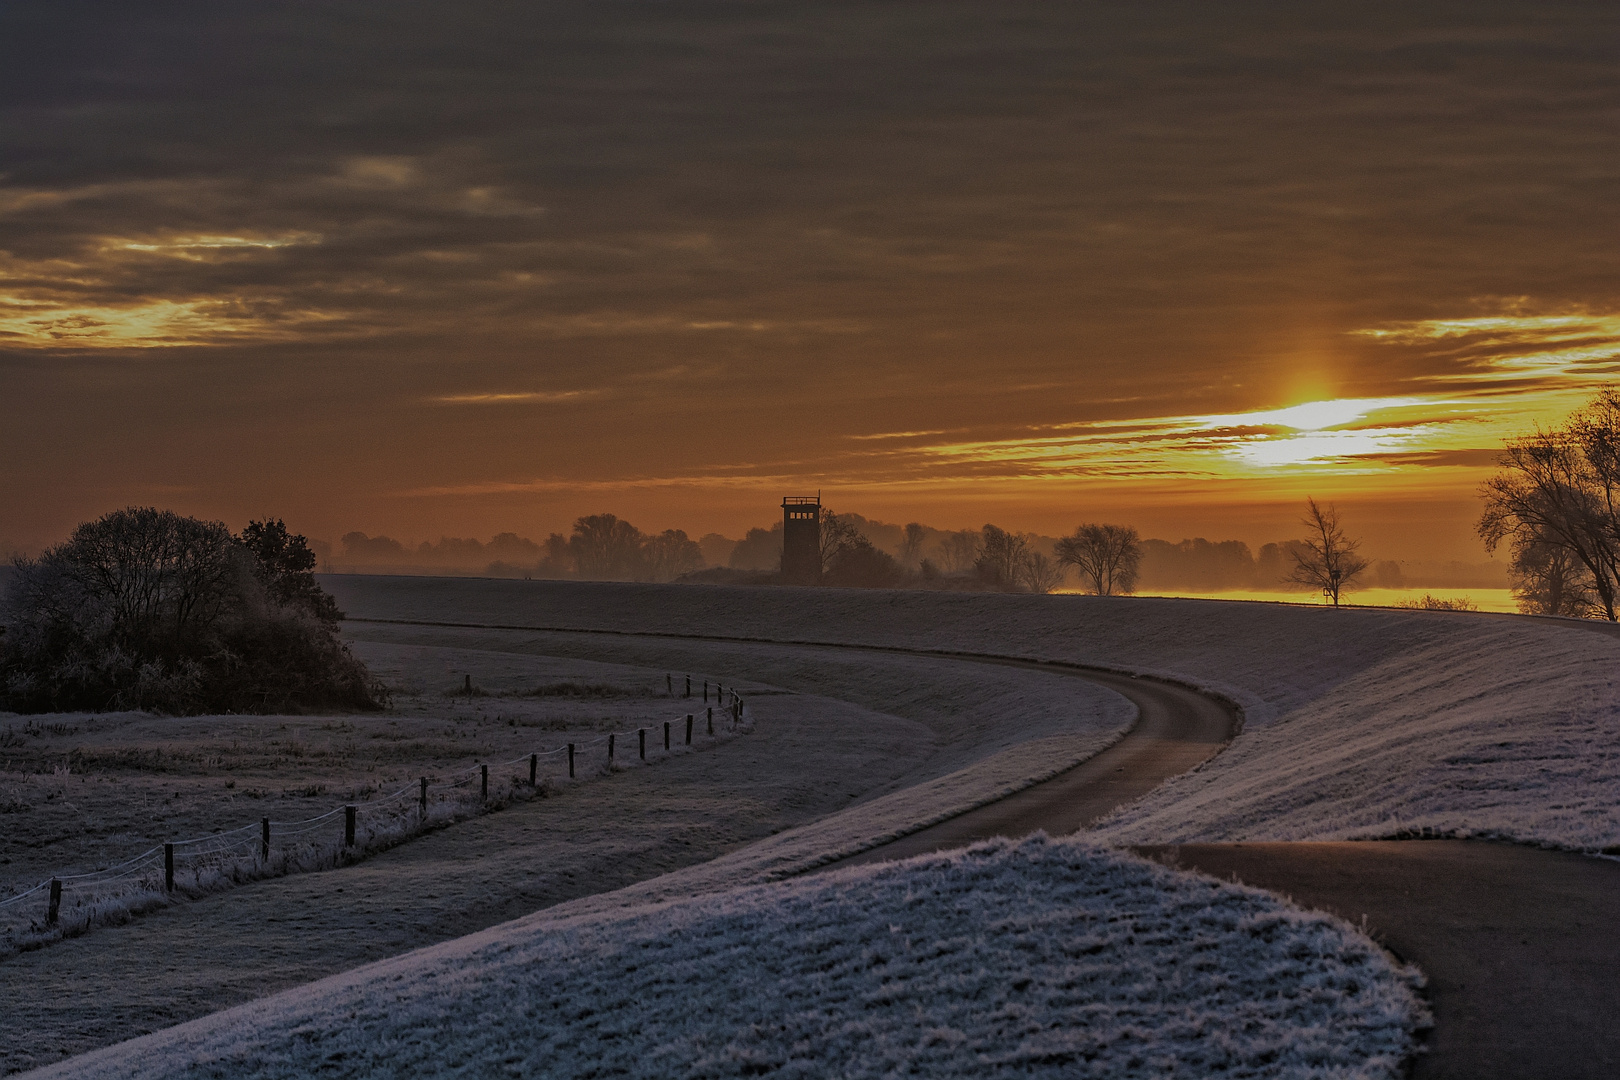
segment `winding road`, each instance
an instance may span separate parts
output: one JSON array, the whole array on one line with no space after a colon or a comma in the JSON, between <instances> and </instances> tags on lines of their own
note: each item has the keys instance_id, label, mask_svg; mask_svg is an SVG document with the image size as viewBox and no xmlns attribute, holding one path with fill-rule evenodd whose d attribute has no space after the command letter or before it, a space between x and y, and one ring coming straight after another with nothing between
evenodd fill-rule
<instances>
[{"instance_id":1,"label":"winding road","mask_svg":"<svg viewBox=\"0 0 1620 1080\"><path fill-rule=\"evenodd\" d=\"M994 836L1018 837L1042 830L1053 836L1075 832L1217 754L1235 736L1239 718L1231 707L1186 686L1093 668L1047 663L974 657L971 662L1002 664L1076 676L1116 692L1137 706L1138 719L1124 738L1095 756L1053 778L1002 799L830 865L845 866L896 859L959 846Z\"/></svg>"},{"instance_id":2,"label":"winding road","mask_svg":"<svg viewBox=\"0 0 1620 1080\"><path fill-rule=\"evenodd\" d=\"M1389 842L1199 844L1138 849L1161 861L1285 894L1298 903L1363 924L1392 953L1424 970L1436 1023L1411 1073L1422 1078L1608 1080L1620 1075L1620 862L1504 844L1458 841L1393 841ZM1020 664L1085 679L1123 694L1140 709L1140 720L1119 743L1058 777L822 869L903 858L995 837L1019 837L1043 828L1050 835L1070 834L1219 752L1235 731L1237 719L1230 707L1182 686L1073 666L963 657L964 661Z\"/></svg>"},{"instance_id":3,"label":"winding road","mask_svg":"<svg viewBox=\"0 0 1620 1080\"><path fill-rule=\"evenodd\" d=\"M1411 1072L1417 1078L1608 1080L1620 1075L1620 862L1506 844L1458 841L1396 841L1392 842L1191 844L1138 849L1152 858L1285 894L1297 902L1360 923L1394 954L1425 971L1436 1024ZM1055 778L815 871L908 857L999 836L1014 838L1042 829L1051 835L1071 834L1220 752L1238 730L1235 707L1179 684L1080 665L928 650L691 634L584 631L575 628L427 622L418 625L655 637L892 653L1021 667L1081 678L1119 693L1138 706L1139 719L1118 743Z\"/></svg>"}]
</instances>

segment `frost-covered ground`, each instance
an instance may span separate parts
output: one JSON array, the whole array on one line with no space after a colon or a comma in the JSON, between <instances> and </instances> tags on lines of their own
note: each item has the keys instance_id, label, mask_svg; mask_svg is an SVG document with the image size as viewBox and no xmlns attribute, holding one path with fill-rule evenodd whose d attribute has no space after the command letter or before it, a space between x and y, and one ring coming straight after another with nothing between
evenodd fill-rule
<instances>
[{"instance_id":1,"label":"frost-covered ground","mask_svg":"<svg viewBox=\"0 0 1620 1080\"><path fill-rule=\"evenodd\" d=\"M642 726L655 733L655 758L662 756L662 723L698 713L698 748L708 745L702 700L668 695L665 672L625 666L478 651L364 643L356 650L394 692L388 712L334 715L176 717L137 712L24 716L0 713L0 901L52 874L69 877L120 861L158 844L274 820L300 821L352 802L366 812L377 799L427 777L435 784L485 763L518 763L491 772L495 794L528 782L527 755L541 752L536 781L566 781L566 759L554 751L570 742L599 744L580 752L575 773L582 778L596 774L606 759L599 738L608 731L631 732ZM620 766L637 763L634 744L618 756ZM327 830L330 838L342 835L340 819ZM475 693L461 692L470 676Z\"/></svg>"},{"instance_id":2,"label":"frost-covered ground","mask_svg":"<svg viewBox=\"0 0 1620 1080\"><path fill-rule=\"evenodd\" d=\"M154 1036L140 1052L156 1072L204 1067L194 1038L226 1040L268 1023L264 1054L351 1037L354 1053L424 1053L424 1044L373 1029L366 1041L347 1014L405 992L411 1002L442 992L415 981L387 984L391 971L432 972L444 995L431 1009L528 1022L558 971L622 972L620 942L648 941L646 953L672 957L690 936L670 930L714 925L734 903L763 905L760 917L792 921L798 899L860 880L882 898L881 877L780 879L1011 789L1048 772L1065 754L1091 753L1126 720L1086 697L1085 684L1051 675L831 649L635 636L640 631L1020 655L1167 675L1226 694L1244 705L1246 728L1231 748L1191 776L1171 783L1108 823L1102 838L1113 841L1396 835L1421 828L1599 848L1620 841L1620 785L1608 750L1620 735L1613 692L1605 673L1620 658L1615 640L1558 624L1429 612L1336 611L1192 601L388 579L328 579L344 607L357 617L610 631L597 635L350 623L357 638L700 671L731 679L743 673L790 694L761 698L759 733L700 758L731 769L745 751L748 774L727 789L757 800L780 785L802 785L793 826L706 859L318 985L296 1028L277 997L224 1018ZM1359 1065L1335 1075L1380 1075L1420 1015L1408 999L1386 998L1398 1019L1343 1029ZM746 966L682 986L763 1017L776 1016ZM465 1024L435 1044L473 1073L493 1072L504 1062L480 1021ZM952 941L948 906L921 902L901 912L928 929L918 933ZM694 792L680 786L686 764L638 796L685 806ZM513 1001L479 995L504 955L528 958L500 971ZM647 1053L654 1072L660 1047L706 1052L675 1026ZM1319 1015L1291 1013L1293 1042L1317 1041ZM387 1073L375 1058L332 1058L333 1072ZM603 1005L627 1008L647 1024L665 1015L623 993ZM554 827L563 851L585 820L577 807ZM546 955L554 930L580 949L565 962ZM1087 983L1100 1025L1110 1017L1103 983ZM1160 991L1178 987L1176 973L1146 966ZM768 710L791 705L792 729L768 723ZM1063 702L1087 703L1085 723L1065 720ZM1008 881L1040 879L1029 865L1004 867ZM1227 1037L1211 1012L1204 1050ZM771 947L766 958L790 966L798 950ZM1124 938L1150 964L1154 942ZM1076 999L1045 999L1041 1009L1084 1006ZM905 883L903 895L927 896L933 885ZM1168 889L1194 888L1193 879L1171 874ZM535 831L536 866L551 833ZM762 1046L781 1032L744 1030ZM384 859L366 869L380 883L389 868ZM1341 996L1306 972L1325 1000ZM94 1061L62 1075L98 1075ZM817 1032L844 1030L820 1016ZM487 1012L460 1012L463 997Z\"/></svg>"},{"instance_id":3,"label":"frost-covered ground","mask_svg":"<svg viewBox=\"0 0 1620 1080\"><path fill-rule=\"evenodd\" d=\"M1620 846L1620 704L1613 685L1620 640L1556 622L1458 613L1345 610L1191 600L680 587L427 579L331 578L329 582L351 614L364 617L686 632L696 625L724 626L736 636L979 652L1091 663L1170 676L1223 693L1244 706L1245 731L1224 754L1104 823L1101 834L1120 842L1179 842L1226 839L1339 839L1429 834L1496 837L1589 851Z\"/></svg>"},{"instance_id":4,"label":"frost-covered ground","mask_svg":"<svg viewBox=\"0 0 1620 1080\"><path fill-rule=\"evenodd\" d=\"M35 1066L581 897L613 907L768 880L822 862L828 850L852 850L1041 778L1107 744L1134 716L1124 700L1088 684L1048 673L1001 667L966 669L954 662L897 655L749 646L713 649L675 642L616 657L643 681L673 671L743 686L755 724L751 733L705 750L600 779L559 785L549 796L437 831L341 870L268 880L163 910L135 922L0 960L0 1073ZM379 667L411 657L428 692L469 672L493 693L557 680L604 681L604 668L578 652L579 640L536 641L537 635L445 633L437 644L363 641L355 647ZM508 703L492 695L488 732L513 730L493 722ZM142 972L140 979L107 980L108 970Z\"/></svg>"},{"instance_id":5,"label":"frost-covered ground","mask_svg":"<svg viewBox=\"0 0 1620 1080\"><path fill-rule=\"evenodd\" d=\"M1118 843L1188 842L1198 840L1317 840L1397 838L1427 835L1504 839L1586 851L1615 850L1620 843L1620 705L1614 685L1617 643L1607 636L1549 626L1524 629L1485 621L1458 638L1424 644L1379 661L1269 724L1255 726L1199 771L1177 779L1098 826L1099 835Z\"/></svg>"},{"instance_id":6,"label":"frost-covered ground","mask_svg":"<svg viewBox=\"0 0 1620 1080\"><path fill-rule=\"evenodd\" d=\"M196 1077L412 1076L863 1077L922 1075L933 1077L1396 1077L1424 1011L1412 992L1416 979L1350 927L1324 916L1305 914L1264 893L1188 875L1080 842L1034 838L601 915L548 913L334 978L67 1063L45 1076Z\"/></svg>"}]
</instances>

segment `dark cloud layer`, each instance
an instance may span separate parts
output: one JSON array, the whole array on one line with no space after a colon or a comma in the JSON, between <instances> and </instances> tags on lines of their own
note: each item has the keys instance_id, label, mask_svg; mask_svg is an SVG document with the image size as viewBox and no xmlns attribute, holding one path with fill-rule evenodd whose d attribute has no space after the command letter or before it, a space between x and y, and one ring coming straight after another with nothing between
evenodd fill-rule
<instances>
[{"instance_id":1,"label":"dark cloud layer","mask_svg":"<svg viewBox=\"0 0 1620 1080\"><path fill-rule=\"evenodd\" d=\"M698 530L756 516L757 491L623 486L667 477L762 476L813 485L826 472L884 481L879 453L850 473L848 434L969 429L971 437L1080 421L1233 413L1294 403L1305 392L1351 397L1403 394L1430 378L1492 373L1475 342L1358 337L1356 330L1497 312L1612 311L1620 192L1618 12L1611 4L496 3L104 3L28 0L0 7L0 475L9 492L0 534L33 541L110 505L158 496L225 517L279 511L328 532L352 526L415 533L549 527L606 499ZM1075 494L1020 493L1038 518ZM469 501L397 493L469 490ZM978 494L927 495L938 508Z\"/></svg>"}]
</instances>

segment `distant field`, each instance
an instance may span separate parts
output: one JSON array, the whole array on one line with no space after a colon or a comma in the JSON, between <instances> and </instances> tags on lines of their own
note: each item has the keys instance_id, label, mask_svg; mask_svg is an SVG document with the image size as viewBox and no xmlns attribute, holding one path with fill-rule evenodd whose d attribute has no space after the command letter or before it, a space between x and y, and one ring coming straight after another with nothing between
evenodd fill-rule
<instances>
[{"instance_id":1,"label":"distant field","mask_svg":"<svg viewBox=\"0 0 1620 1080\"><path fill-rule=\"evenodd\" d=\"M1451 588L1407 589L1368 588L1345 594L1344 602L1351 606L1388 607L1421 600L1425 595L1447 600L1465 599L1473 603L1479 611L1517 613L1518 608L1510 589L1455 589ZM1209 591L1144 590L1133 595L1148 597L1177 597L1203 599L1254 601L1323 606L1321 595L1307 592L1290 592L1247 590Z\"/></svg>"}]
</instances>

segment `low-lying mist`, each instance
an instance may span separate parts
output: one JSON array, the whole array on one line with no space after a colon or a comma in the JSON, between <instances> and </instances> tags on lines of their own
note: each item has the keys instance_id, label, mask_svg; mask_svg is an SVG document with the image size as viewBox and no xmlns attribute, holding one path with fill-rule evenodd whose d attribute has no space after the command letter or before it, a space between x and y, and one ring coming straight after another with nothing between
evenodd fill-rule
<instances>
[{"instance_id":1,"label":"low-lying mist","mask_svg":"<svg viewBox=\"0 0 1620 1080\"><path fill-rule=\"evenodd\" d=\"M459 574L522 578L671 581L696 575L709 580L761 580L779 571L782 546L782 522L751 529L736 539L712 532L692 540L682 529L647 535L612 515L596 515L581 522L611 521L607 538L554 533L539 541L506 531L486 540L452 537L410 545L388 536L349 532L336 545L311 542L321 556L323 572L339 573ZM1145 538L1138 588L1144 591L1222 592L1255 591L1297 592L1301 587L1285 583L1296 539L1280 539L1253 550L1245 541L1196 538L1175 541ZM851 514L837 516L905 569L916 570L925 559L945 580L972 575L981 530L944 530L918 523L907 526ZM1362 584L1373 588L1506 589L1509 584L1505 562L1382 560L1375 558ZM1023 533L1031 548L1052 557L1057 537ZM589 552L593 546L621 550Z\"/></svg>"}]
</instances>

